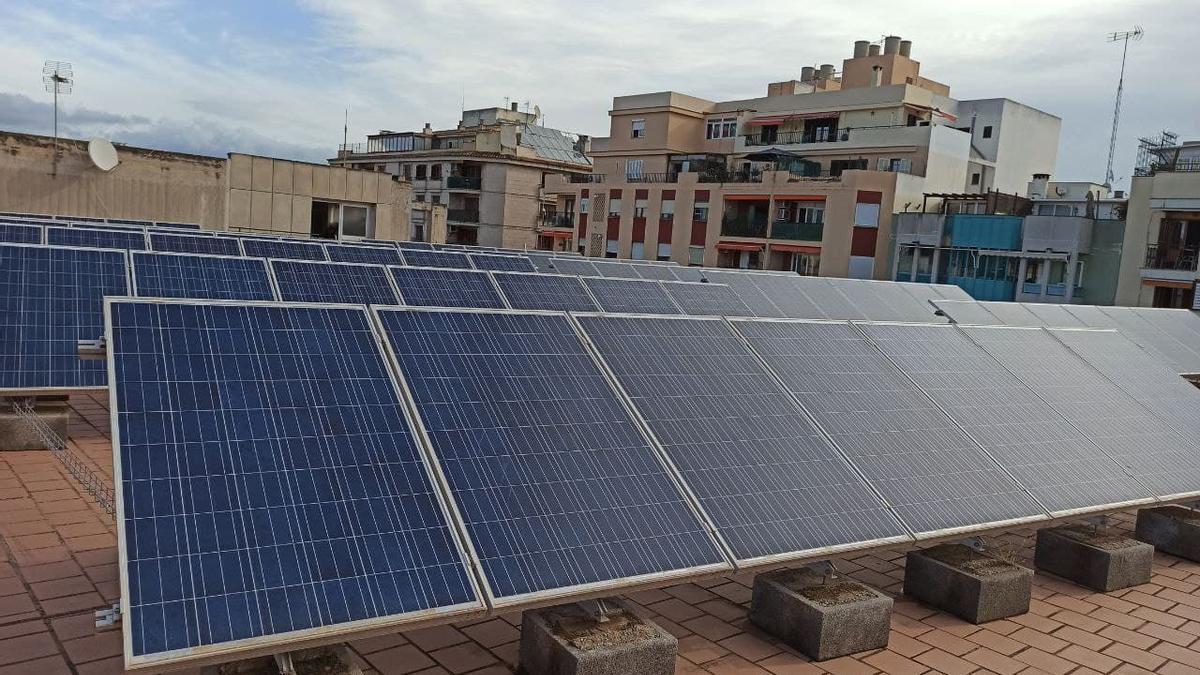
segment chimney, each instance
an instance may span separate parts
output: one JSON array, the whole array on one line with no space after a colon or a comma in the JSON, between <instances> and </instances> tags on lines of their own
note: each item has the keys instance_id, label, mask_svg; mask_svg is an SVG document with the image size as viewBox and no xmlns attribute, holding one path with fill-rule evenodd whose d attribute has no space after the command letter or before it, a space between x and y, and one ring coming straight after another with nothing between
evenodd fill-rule
<instances>
[{"instance_id":1,"label":"chimney","mask_svg":"<svg viewBox=\"0 0 1200 675\"><path fill-rule=\"evenodd\" d=\"M899 45L899 55L910 58L911 54L912 40L902 40Z\"/></svg>"},{"instance_id":2,"label":"chimney","mask_svg":"<svg viewBox=\"0 0 1200 675\"><path fill-rule=\"evenodd\" d=\"M1125 197L1125 192L1122 190L1115 190L1113 193L1114 198L1117 199L1124 199Z\"/></svg>"},{"instance_id":3,"label":"chimney","mask_svg":"<svg viewBox=\"0 0 1200 675\"><path fill-rule=\"evenodd\" d=\"M899 49L901 38L898 36L891 35L886 37L884 41L884 54L886 55L897 54Z\"/></svg>"},{"instance_id":4,"label":"chimney","mask_svg":"<svg viewBox=\"0 0 1200 675\"><path fill-rule=\"evenodd\" d=\"M1028 188L1028 196L1035 199L1045 197L1047 192L1048 182L1051 175L1043 173L1034 174Z\"/></svg>"},{"instance_id":5,"label":"chimney","mask_svg":"<svg viewBox=\"0 0 1200 675\"><path fill-rule=\"evenodd\" d=\"M518 107L518 103L516 102L512 102L511 105L511 111L513 112L517 112L519 108Z\"/></svg>"},{"instance_id":6,"label":"chimney","mask_svg":"<svg viewBox=\"0 0 1200 675\"><path fill-rule=\"evenodd\" d=\"M822 64L820 67L820 78L826 80L833 81L835 72L833 64Z\"/></svg>"},{"instance_id":7,"label":"chimney","mask_svg":"<svg viewBox=\"0 0 1200 675\"><path fill-rule=\"evenodd\" d=\"M868 56L880 56L880 45L876 44L870 44L868 50Z\"/></svg>"},{"instance_id":8,"label":"chimney","mask_svg":"<svg viewBox=\"0 0 1200 675\"><path fill-rule=\"evenodd\" d=\"M422 131L422 134L432 134L432 128L430 123L426 122Z\"/></svg>"},{"instance_id":9,"label":"chimney","mask_svg":"<svg viewBox=\"0 0 1200 675\"><path fill-rule=\"evenodd\" d=\"M802 68L800 82L810 82L814 79L815 73L814 67L806 66Z\"/></svg>"},{"instance_id":10,"label":"chimney","mask_svg":"<svg viewBox=\"0 0 1200 675\"><path fill-rule=\"evenodd\" d=\"M866 40L859 40L854 42L853 58L859 58L867 56L868 50L870 43Z\"/></svg>"},{"instance_id":11,"label":"chimney","mask_svg":"<svg viewBox=\"0 0 1200 675\"><path fill-rule=\"evenodd\" d=\"M872 72L871 87L877 87L881 85L883 67L880 65L874 65L872 68Z\"/></svg>"}]
</instances>

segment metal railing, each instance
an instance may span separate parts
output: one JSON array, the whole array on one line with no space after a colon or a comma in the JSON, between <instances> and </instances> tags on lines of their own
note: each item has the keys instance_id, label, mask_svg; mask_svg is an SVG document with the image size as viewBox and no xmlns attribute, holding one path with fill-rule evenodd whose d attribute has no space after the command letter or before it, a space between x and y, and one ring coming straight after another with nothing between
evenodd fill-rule
<instances>
[{"instance_id":1,"label":"metal railing","mask_svg":"<svg viewBox=\"0 0 1200 675\"><path fill-rule=\"evenodd\" d=\"M1157 244L1150 244L1147 248L1146 255L1143 267L1149 269L1173 270L1182 271L1196 271L1198 267L1198 260L1200 260L1195 249L1191 248L1180 249L1163 247Z\"/></svg>"},{"instance_id":2,"label":"metal railing","mask_svg":"<svg viewBox=\"0 0 1200 675\"><path fill-rule=\"evenodd\" d=\"M765 238L768 230L768 223L765 216L754 216L748 213L726 213L722 219L721 236L731 236Z\"/></svg>"},{"instance_id":3,"label":"metal railing","mask_svg":"<svg viewBox=\"0 0 1200 675\"><path fill-rule=\"evenodd\" d=\"M447 214L447 220L450 221L468 223L479 223L480 214L478 210L460 209L448 209Z\"/></svg>"},{"instance_id":4,"label":"metal railing","mask_svg":"<svg viewBox=\"0 0 1200 675\"><path fill-rule=\"evenodd\" d=\"M539 218L539 223L542 227L555 228L572 228L574 225L574 213L552 213L550 214L542 214Z\"/></svg>"},{"instance_id":5,"label":"metal railing","mask_svg":"<svg viewBox=\"0 0 1200 675\"><path fill-rule=\"evenodd\" d=\"M37 412L32 399L12 399L12 406L14 411L37 435L73 478L78 481L101 507L110 515L115 514L115 496L110 480L102 478L80 457L69 450L67 444L41 417Z\"/></svg>"},{"instance_id":6,"label":"metal railing","mask_svg":"<svg viewBox=\"0 0 1200 675\"><path fill-rule=\"evenodd\" d=\"M605 182L605 174L569 174L569 182L574 183L601 183Z\"/></svg>"},{"instance_id":7,"label":"metal railing","mask_svg":"<svg viewBox=\"0 0 1200 675\"><path fill-rule=\"evenodd\" d=\"M644 173L634 176L627 176L626 181L632 183L674 183L678 181L678 172L667 172L665 173Z\"/></svg>"},{"instance_id":8,"label":"metal railing","mask_svg":"<svg viewBox=\"0 0 1200 675\"><path fill-rule=\"evenodd\" d=\"M823 236L823 223L801 223L783 220L777 220L772 225L770 237L774 239L783 239L805 241L821 241Z\"/></svg>"},{"instance_id":9,"label":"metal railing","mask_svg":"<svg viewBox=\"0 0 1200 675\"><path fill-rule=\"evenodd\" d=\"M452 189L464 189L479 190L481 186L481 177L459 176L451 176L447 177L446 182L447 188Z\"/></svg>"},{"instance_id":10,"label":"metal railing","mask_svg":"<svg viewBox=\"0 0 1200 675\"><path fill-rule=\"evenodd\" d=\"M1167 173L1187 173L1200 172L1200 158L1191 158L1187 159L1182 159L1167 163L1159 163L1151 164L1148 169L1141 169L1135 170L1135 175L1141 176L1152 175L1160 172Z\"/></svg>"},{"instance_id":11,"label":"metal railing","mask_svg":"<svg viewBox=\"0 0 1200 675\"><path fill-rule=\"evenodd\" d=\"M813 132L795 131L749 134L744 135L745 145L751 146L825 143L848 139L842 138L841 134L849 130L833 130L828 135L823 137Z\"/></svg>"}]
</instances>

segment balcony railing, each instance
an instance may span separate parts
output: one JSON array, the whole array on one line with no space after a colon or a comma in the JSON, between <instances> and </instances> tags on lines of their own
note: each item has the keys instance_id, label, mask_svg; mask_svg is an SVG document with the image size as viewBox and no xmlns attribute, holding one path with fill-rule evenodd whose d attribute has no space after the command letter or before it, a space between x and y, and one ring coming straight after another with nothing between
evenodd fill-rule
<instances>
[{"instance_id":1,"label":"balcony railing","mask_svg":"<svg viewBox=\"0 0 1200 675\"><path fill-rule=\"evenodd\" d=\"M726 213L722 221L721 236L728 236L765 238L767 234L768 226L767 219L763 216L746 213Z\"/></svg>"},{"instance_id":2,"label":"balcony railing","mask_svg":"<svg viewBox=\"0 0 1200 675\"><path fill-rule=\"evenodd\" d=\"M479 190L481 186L481 177L459 176L449 176L446 181L448 189L462 189Z\"/></svg>"},{"instance_id":3,"label":"balcony railing","mask_svg":"<svg viewBox=\"0 0 1200 675\"><path fill-rule=\"evenodd\" d=\"M666 173L643 173L635 176L631 175L626 177L627 182L634 183L674 183L678 181L678 173L674 172L668 172Z\"/></svg>"},{"instance_id":4,"label":"balcony railing","mask_svg":"<svg viewBox=\"0 0 1200 675\"><path fill-rule=\"evenodd\" d=\"M773 223L770 236L774 239L782 239L817 242L822 240L823 234L823 223L800 223L782 220L778 220Z\"/></svg>"},{"instance_id":5,"label":"balcony railing","mask_svg":"<svg viewBox=\"0 0 1200 675\"><path fill-rule=\"evenodd\" d=\"M601 183L605 182L605 174L569 174L569 182L574 183Z\"/></svg>"},{"instance_id":6,"label":"balcony railing","mask_svg":"<svg viewBox=\"0 0 1200 675\"><path fill-rule=\"evenodd\" d=\"M1200 172L1200 158L1190 158L1188 159L1181 159L1173 162L1159 163L1152 164L1147 168L1136 169L1134 174L1139 176L1154 175L1159 172L1168 173L1187 173Z\"/></svg>"},{"instance_id":7,"label":"balcony railing","mask_svg":"<svg viewBox=\"0 0 1200 675\"><path fill-rule=\"evenodd\" d=\"M460 209L450 209L446 212L448 221L466 223L478 223L480 215L478 210Z\"/></svg>"},{"instance_id":8,"label":"balcony railing","mask_svg":"<svg viewBox=\"0 0 1200 675\"><path fill-rule=\"evenodd\" d=\"M542 214L539 218L539 223L542 228L573 228L574 224L574 213L553 213L551 214Z\"/></svg>"},{"instance_id":9,"label":"balcony railing","mask_svg":"<svg viewBox=\"0 0 1200 675\"><path fill-rule=\"evenodd\" d=\"M710 171L700 174L698 178L698 182L703 183L743 183L762 182L763 172L758 170L752 170L748 171L744 170L732 171L720 170L722 171Z\"/></svg>"},{"instance_id":10,"label":"balcony railing","mask_svg":"<svg viewBox=\"0 0 1200 675\"><path fill-rule=\"evenodd\" d=\"M753 146L821 143L842 141L841 132L835 130L832 134L822 136L813 132L795 131L749 134L745 134L745 145Z\"/></svg>"},{"instance_id":11,"label":"balcony railing","mask_svg":"<svg viewBox=\"0 0 1200 675\"><path fill-rule=\"evenodd\" d=\"M1163 247L1157 244L1148 245L1143 267L1149 269L1188 271L1197 271L1199 258L1194 248L1185 248L1181 249Z\"/></svg>"}]
</instances>

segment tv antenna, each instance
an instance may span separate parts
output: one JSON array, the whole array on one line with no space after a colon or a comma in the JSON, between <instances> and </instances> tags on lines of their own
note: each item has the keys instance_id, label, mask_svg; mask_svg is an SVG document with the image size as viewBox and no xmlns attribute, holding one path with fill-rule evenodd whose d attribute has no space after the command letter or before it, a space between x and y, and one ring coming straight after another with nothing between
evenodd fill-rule
<instances>
[{"instance_id":1,"label":"tv antenna","mask_svg":"<svg viewBox=\"0 0 1200 675\"><path fill-rule=\"evenodd\" d=\"M46 60L43 69L43 81L47 91L54 94L54 142L53 175L56 175L58 155L58 98L60 94L64 95L72 93L73 81L73 72L71 63L50 60Z\"/></svg>"},{"instance_id":2,"label":"tv antenna","mask_svg":"<svg viewBox=\"0 0 1200 675\"><path fill-rule=\"evenodd\" d=\"M1123 50L1121 66L1114 109L1109 151L1105 179L1105 186L1111 188L1114 179L1113 168L1120 114L1121 102L1123 90L1123 83L1129 40L1139 41L1144 35L1144 31L1141 26L1135 26L1133 30L1109 33L1107 37L1107 42L1123 42Z\"/></svg>"}]
</instances>

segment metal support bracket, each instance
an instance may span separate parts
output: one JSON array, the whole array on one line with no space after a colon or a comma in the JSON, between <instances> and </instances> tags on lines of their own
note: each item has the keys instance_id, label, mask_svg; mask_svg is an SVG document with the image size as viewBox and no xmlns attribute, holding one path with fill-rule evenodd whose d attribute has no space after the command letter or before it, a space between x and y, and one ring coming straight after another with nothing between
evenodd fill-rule
<instances>
[{"instance_id":1,"label":"metal support bracket","mask_svg":"<svg viewBox=\"0 0 1200 675\"><path fill-rule=\"evenodd\" d=\"M961 539L959 543L981 553L985 552L986 548L987 548L982 538L977 536Z\"/></svg>"},{"instance_id":2,"label":"metal support bracket","mask_svg":"<svg viewBox=\"0 0 1200 675\"><path fill-rule=\"evenodd\" d=\"M281 675L296 675L296 671L293 662L291 652L275 654L273 657L277 667Z\"/></svg>"},{"instance_id":3,"label":"metal support bracket","mask_svg":"<svg viewBox=\"0 0 1200 675\"><path fill-rule=\"evenodd\" d=\"M77 353L81 360L104 360L107 356L107 346L105 337L91 340L79 340L77 343Z\"/></svg>"},{"instance_id":4,"label":"metal support bracket","mask_svg":"<svg viewBox=\"0 0 1200 675\"><path fill-rule=\"evenodd\" d=\"M120 602L116 602L109 608L102 609L94 611L95 623L95 627L100 628L114 626L121 620L121 607Z\"/></svg>"},{"instance_id":5,"label":"metal support bracket","mask_svg":"<svg viewBox=\"0 0 1200 675\"><path fill-rule=\"evenodd\" d=\"M595 598L597 599L584 600L577 602L577 605L598 623L604 623L609 621L609 615L617 613L620 609L608 602L603 598Z\"/></svg>"},{"instance_id":6,"label":"metal support bracket","mask_svg":"<svg viewBox=\"0 0 1200 675\"><path fill-rule=\"evenodd\" d=\"M822 576L824 584L828 584L829 581L839 575L836 566L832 560L823 560L807 564L805 567L813 572Z\"/></svg>"},{"instance_id":7,"label":"metal support bracket","mask_svg":"<svg viewBox=\"0 0 1200 675\"><path fill-rule=\"evenodd\" d=\"M1098 533L1102 533L1106 531L1110 520L1109 515L1104 514L1090 516L1084 520L1092 530L1092 531Z\"/></svg>"}]
</instances>

